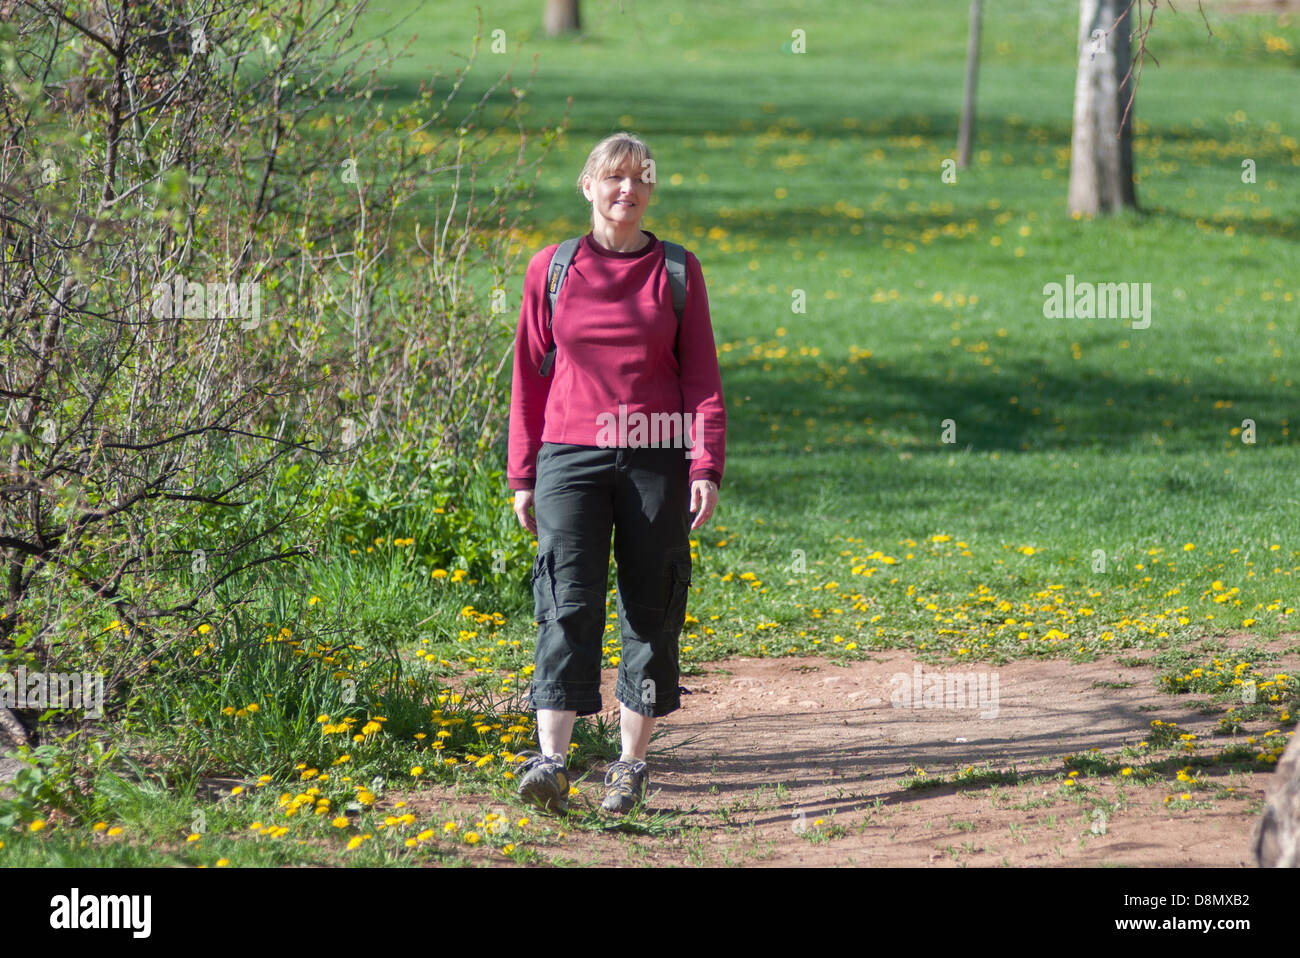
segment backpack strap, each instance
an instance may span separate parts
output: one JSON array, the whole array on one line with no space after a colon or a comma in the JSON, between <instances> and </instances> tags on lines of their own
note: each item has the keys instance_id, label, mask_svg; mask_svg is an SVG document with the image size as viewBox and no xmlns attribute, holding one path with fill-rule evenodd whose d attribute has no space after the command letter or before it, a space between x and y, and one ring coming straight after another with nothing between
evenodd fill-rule
<instances>
[{"instance_id":1,"label":"backpack strap","mask_svg":"<svg viewBox=\"0 0 1300 958\"><path fill-rule=\"evenodd\" d=\"M687 277L685 255L685 250L681 245L673 242L664 241L665 255L665 261L672 293L675 312L680 326L684 312L687 292Z\"/></svg>"},{"instance_id":2,"label":"backpack strap","mask_svg":"<svg viewBox=\"0 0 1300 958\"><path fill-rule=\"evenodd\" d=\"M568 268L579 246L580 238L571 238L559 244L548 266L546 289L548 304L548 327L553 327L553 320L556 302L566 276ZM539 374L543 376L548 375L553 365L556 351L553 332L552 341L539 369Z\"/></svg>"},{"instance_id":3,"label":"backpack strap","mask_svg":"<svg viewBox=\"0 0 1300 958\"><path fill-rule=\"evenodd\" d=\"M547 273L548 327L552 328L556 303L570 265L576 253L581 238L572 238L559 244L550 262ZM679 332L684 312L687 294L687 276L684 246L664 240L665 260ZM539 369L539 374L545 376L549 374L553 366L556 348L552 331L552 341Z\"/></svg>"}]
</instances>

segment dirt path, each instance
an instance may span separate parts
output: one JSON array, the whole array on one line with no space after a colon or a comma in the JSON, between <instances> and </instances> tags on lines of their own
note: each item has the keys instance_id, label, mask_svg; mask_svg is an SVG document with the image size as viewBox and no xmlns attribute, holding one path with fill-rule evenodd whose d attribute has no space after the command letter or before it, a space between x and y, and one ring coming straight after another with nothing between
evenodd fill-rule
<instances>
[{"instance_id":1,"label":"dirt path","mask_svg":"<svg viewBox=\"0 0 1300 958\"><path fill-rule=\"evenodd\" d=\"M933 688L933 674L985 673L984 699L924 708L893 704L918 681L916 660L901 652L840 667L824 659L734 659L710 664L704 674L682 679L690 693L651 746L652 810L677 810L687 831L672 837L574 831L538 850L544 860L577 864L812 865L817 866L1026 865L1250 866L1249 841L1272 766L1233 771L1219 766L1199 773L1207 787L1180 785L1175 777L1185 761L1178 753L1147 785L1120 775L1118 767L1099 775L1083 769L1076 784L1067 786L1065 757L1073 754L1140 767L1151 758L1123 758L1121 749L1147 738L1154 718L1197 736L1195 754L1216 754L1232 740L1212 734L1218 718L1192 707L1200 696L1173 697L1157 691L1151 667L1123 667L1112 661L1078 664L1054 660L1025 660L994 667L921 669L921 689ZM579 805L599 803L603 768L597 766L580 785ZM612 670L601 689L607 706L614 702ZM943 785L908 789L904 780L929 782L941 776ZM947 785L969 768L967 780Z\"/></svg>"},{"instance_id":2,"label":"dirt path","mask_svg":"<svg viewBox=\"0 0 1300 958\"><path fill-rule=\"evenodd\" d=\"M1254 816L1250 809L1263 794L1263 775L1251 775L1237 786L1238 799L1215 803L1219 808L1171 812L1163 806L1168 787L1130 789L1127 807L1094 813L1096 803L1067 797L1071 788L1056 781L999 788L995 799L991 787L904 789L898 783L920 769L949 778L969 767L1019 771L1020 777L1060 775L1063 756L1096 748L1103 756L1145 739L1155 716L1207 739L1216 721L1155 690L1150 669L1120 667L1112 662L1075 665L1061 661L1020 661L986 670L984 709L950 696L944 707L901 707L903 690L934 685L930 673L901 653L841 668L819 660L741 660L718 664L696 686L663 745L697 738L673 750L655 779L664 804L680 807L696 799L703 819L716 819L719 809L752 796L767 783L784 783L788 792L775 807L747 815L761 841L773 843L773 864L906 865L937 863L1025 864L1088 863L1244 865ZM828 831L831 813L845 834L818 842L808 836L818 818ZM1084 785L1113 805L1118 789L1109 776ZM991 708L992 674L997 675L997 708ZM944 669L943 676L973 671Z\"/></svg>"},{"instance_id":3,"label":"dirt path","mask_svg":"<svg viewBox=\"0 0 1300 958\"><path fill-rule=\"evenodd\" d=\"M466 825L494 810L513 830L493 847L448 843L450 856L474 864L513 865L498 846L518 840L525 859L539 864L660 866L759 865L800 866L1253 866L1249 843L1273 766L1254 761L1193 767L1195 757L1217 757L1233 738L1214 734L1221 710L1199 695L1171 696L1157 689L1157 672L1129 650L1123 659L1074 664L1061 660L1022 660L1000 665L924 667L900 650L840 666L825 658L736 658L707 664L701 674L684 676L683 707L665 720L650 750L652 789L647 812L671 815L670 828L596 831L571 818L547 816L468 785L392 789L375 808L386 812L398 802L435 830L450 817ZM1176 733L1194 734L1192 750L1176 744L1154 755L1123 752L1151 735L1153 720L1177 723ZM593 810L601 801L604 766L600 763L579 780L575 809ZM616 728L615 669L602 675L606 719ZM1300 672L1294 651L1275 663L1279 671ZM1277 651L1297 647L1294 634L1267 645ZM1229 648L1257 644L1250 636L1223 639ZM1269 730L1260 721L1238 739ZM1179 783L1179 769L1189 769L1194 782Z\"/></svg>"}]
</instances>

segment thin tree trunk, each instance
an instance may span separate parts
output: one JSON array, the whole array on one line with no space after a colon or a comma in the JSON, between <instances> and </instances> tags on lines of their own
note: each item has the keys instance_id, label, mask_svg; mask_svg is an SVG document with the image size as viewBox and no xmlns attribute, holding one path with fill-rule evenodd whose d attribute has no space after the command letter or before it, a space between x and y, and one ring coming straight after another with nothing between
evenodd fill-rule
<instances>
[{"instance_id":1,"label":"thin tree trunk","mask_svg":"<svg viewBox=\"0 0 1300 958\"><path fill-rule=\"evenodd\" d=\"M981 0L971 0L970 21L963 104L959 130L957 166L963 170L968 167L974 135L975 119L975 95L979 61L980 26L981 16Z\"/></svg>"},{"instance_id":2,"label":"thin tree trunk","mask_svg":"<svg viewBox=\"0 0 1300 958\"><path fill-rule=\"evenodd\" d=\"M1131 64L1129 0L1080 0L1079 56L1074 106L1071 164L1068 203L1070 211L1086 214L1111 213L1123 207L1137 208L1133 177L1131 135L1133 111L1127 110L1133 79L1125 79Z\"/></svg>"},{"instance_id":3,"label":"thin tree trunk","mask_svg":"<svg viewBox=\"0 0 1300 958\"><path fill-rule=\"evenodd\" d=\"M550 36L556 36L561 34L578 32L580 28L580 21L579 0L546 0L544 23L546 34Z\"/></svg>"},{"instance_id":4,"label":"thin tree trunk","mask_svg":"<svg viewBox=\"0 0 1300 958\"><path fill-rule=\"evenodd\" d=\"M8 708L0 706L0 730L7 735L14 745L21 746L28 745L29 741L25 729Z\"/></svg>"}]
</instances>

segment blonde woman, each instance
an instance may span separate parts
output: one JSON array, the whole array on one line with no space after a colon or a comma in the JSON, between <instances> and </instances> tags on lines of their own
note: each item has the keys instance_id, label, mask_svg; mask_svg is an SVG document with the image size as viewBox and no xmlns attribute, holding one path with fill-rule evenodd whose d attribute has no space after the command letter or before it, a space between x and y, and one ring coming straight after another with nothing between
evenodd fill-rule
<instances>
[{"instance_id":1,"label":"blonde woman","mask_svg":"<svg viewBox=\"0 0 1300 958\"><path fill-rule=\"evenodd\" d=\"M519 792L527 800L553 810L565 810L571 783L566 765L575 717L601 711L600 674L611 529L614 538L621 645L616 692L620 707L621 757L607 768L603 809L623 814L643 800L650 782L645 753L656 719L679 708L678 640L684 622L691 567L689 538L715 511L724 466L726 415L702 269L694 254L685 251L685 303L678 321L663 241L640 227L655 183L652 153L640 138L620 132L595 145L578 179L578 189L591 205L592 229L579 242L559 288L553 317L547 295L548 270L559 243L538 252L529 263L515 346L507 476L518 521L539 539L532 577L535 616L539 625L529 703L537 712L539 748L519 768Z\"/></svg>"}]
</instances>

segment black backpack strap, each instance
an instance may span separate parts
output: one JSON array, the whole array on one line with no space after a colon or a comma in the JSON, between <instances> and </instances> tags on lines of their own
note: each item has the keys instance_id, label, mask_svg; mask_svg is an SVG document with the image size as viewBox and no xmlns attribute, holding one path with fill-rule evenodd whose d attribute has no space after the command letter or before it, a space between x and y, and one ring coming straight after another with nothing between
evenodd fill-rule
<instances>
[{"instance_id":1,"label":"black backpack strap","mask_svg":"<svg viewBox=\"0 0 1300 958\"><path fill-rule=\"evenodd\" d=\"M566 276L568 268L579 246L580 238L572 238L559 244L548 266L546 286L548 305L548 327L553 327L553 320L557 298ZM549 374L554 362L556 347L552 330L552 341L539 369L539 374L545 376Z\"/></svg>"},{"instance_id":2,"label":"black backpack strap","mask_svg":"<svg viewBox=\"0 0 1300 958\"><path fill-rule=\"evenodd\" d=\"M680 326L684 312L687 293L687 276L685 254L685 249L679 244L664 240L665 256L665 262L673 298L675 312Z\"/></svg>"},{"instance_id":3,"label":"black backpack strap","mask_svg":"<svg viewBox=\"0 0 1300 958\"><path fill-rule=\"evenodd\" d=\"M570 265L580 243L580 238L573 238L559 244L548 266L546 291L549 308L548 327L552 327L556 303ZM674 311L678 319L679 331L684 312L687 295L687 274L684 248L679 244L664 240L665 260L673 301ZM552 341L539 369L539 374L545 376L549 374L554 362L556 347L552 330Z\"/></svg>"}]
</instances>

